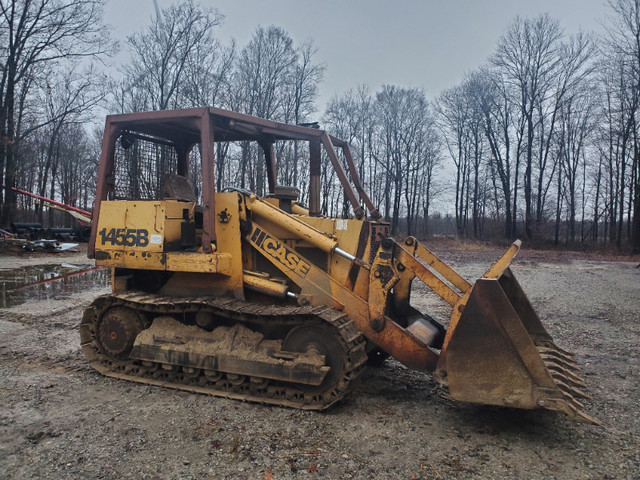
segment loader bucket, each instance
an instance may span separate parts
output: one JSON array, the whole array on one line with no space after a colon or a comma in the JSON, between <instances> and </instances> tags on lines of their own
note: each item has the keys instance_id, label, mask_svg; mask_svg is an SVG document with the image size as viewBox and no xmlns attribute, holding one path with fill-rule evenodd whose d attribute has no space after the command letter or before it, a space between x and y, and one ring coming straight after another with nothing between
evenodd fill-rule
<instances>
[{"instance_id":1,"label":"loader bucket","mask_svg":"<svg viewBox=\"0 0 640 480\"><path fill-rule=\"evenodd\" d=\"M564 412L576 421L600 425L599 420L584 413L578 398L591 398L581 390L585 387L583 379L576 374L579 369L572 358L573 354L557 347L543 326L525 294L509 268L509 263L520 245L516 244L514 253L508 253L466 292L454 310L436 370L436 377L448 385L451 398L461 401L527 409L544 408Z\"/></svg>"}]
</instances>

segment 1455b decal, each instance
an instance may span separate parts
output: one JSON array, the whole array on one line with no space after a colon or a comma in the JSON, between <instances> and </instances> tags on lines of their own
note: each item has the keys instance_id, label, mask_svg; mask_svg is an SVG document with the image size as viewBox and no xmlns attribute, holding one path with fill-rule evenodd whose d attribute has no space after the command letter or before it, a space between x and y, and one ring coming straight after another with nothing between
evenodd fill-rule
<instances>
[{"instance_id":1,"label":"1455b decal","mask_svg":"<svg viewBox=\"0 0 640 480\"><path fill-rule=\"evenodd\" d=\"M104 245L130 246L145 247L149 244L149 235L148 230L144 229L112 228L108 230L104 227L98 234L101 238L101 243Z\"/></svg>"}]
</instances>

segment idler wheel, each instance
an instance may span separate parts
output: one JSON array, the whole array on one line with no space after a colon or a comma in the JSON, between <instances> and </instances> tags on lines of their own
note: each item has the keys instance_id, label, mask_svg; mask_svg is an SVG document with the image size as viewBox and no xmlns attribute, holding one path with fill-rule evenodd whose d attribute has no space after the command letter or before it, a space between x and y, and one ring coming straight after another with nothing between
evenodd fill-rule
<instances>
[{"instance_id":1,"label":"idler wheel","mask_svg":"<svg viewBox=\"0 0 640 480\"><path fill-rule=\"evenodd\" d=\"M312 393L321 393L331 388L337 383L344 373L346 352L344 346L337 335L332 332L332 326L320 324L313 324L309 325L301 325L294 328L288 333L281 348L285 351L321 355L325 357L324 365L330 367L330 371L326 375L322 383L318 386L297 384L298 388L304 391Z\"/></svg>"},{"instance_id":2,"label":"idler wheel","mask_svg":"<svg viewBox=\"0 0 640 480\"><path fill-rule=\"evenodd\" d=\"M99 321L97 331L97 340L100 350L107 356L113 360L121 361L126 360L132 349L135 339L143 328L143 324L138 314L134 311L128 308L122 307L115 307L107 310Z\"/></svg>"}]
</instances>

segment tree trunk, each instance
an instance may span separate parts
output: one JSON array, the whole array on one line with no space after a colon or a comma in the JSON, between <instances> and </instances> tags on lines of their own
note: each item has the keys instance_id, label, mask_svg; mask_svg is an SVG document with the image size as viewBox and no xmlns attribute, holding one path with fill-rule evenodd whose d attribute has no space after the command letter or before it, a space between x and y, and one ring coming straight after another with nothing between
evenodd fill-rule
<instances>
[{"instance_id":1,"label":"tree trunk","mask_svg":"<svg viewBox=\"0 0 640 480\"><path fill-rule=\"evenodd\" d=\"M5 167L5 189L4 206L0 221L0 225L7 226L14 217L16 209L16 194L10 189L16 186L16 169L15 152L17 147L14 117L14 106L15 84L13 80L15 77L15 66L13 66L14 70L12 73L12 66L8 65L9 72L6 90L6 125L7 123L6 136Z\"/></svg>"},{"instance_id":2,"label":"tree trunk","mask_svg":"<svg viewBox=\"0 0 640 480\"><path fill-rule=\"evenodd\" d=\"M622 247L622 240L624 217L625 186L624 182L626 170L626 160L627 142L627 138L623 138L622 142L621 157L621 169L620 176L621 180L620 185L618 220L616 238L616 247L620 250Z\"/></svg>"},{"instance_id":3,"label":"tree trunk","mask_svg":"<svg viewBox=\"0 0 640 480\"><path fill-rule=\"evenodd\" d=\"M527 143L526 164L524 182L525 208L525 236L527 239L531 239L533 235L533 231L532 226L533 222L532 209L532 170L533 148L533 137L534 131L533 120L530 113L527 116Z\"/></svg>"},{"instance_id":4,"label":"tree trunk","mask_svg":"<svg viewBox=\"0 0 640 480\"><path fill-rule=\"evenodd\" d=\"M632 188L634 189L633 204L633 213L631 235L631 245L632 253L635 254L640 253L640 147L637 134L637 128L634 128L634 149L633 162L634 182L632 182Z\"/></svg>"}]
</instances>

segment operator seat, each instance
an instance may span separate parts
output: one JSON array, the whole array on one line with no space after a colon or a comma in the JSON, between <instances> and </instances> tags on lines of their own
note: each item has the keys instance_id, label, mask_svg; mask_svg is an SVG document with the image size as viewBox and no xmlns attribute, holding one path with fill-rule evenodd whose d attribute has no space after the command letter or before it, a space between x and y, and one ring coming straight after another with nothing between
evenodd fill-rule
<instances>
[{"instance_id":1,"label":"operator seat","mask_svg":"<svg viewBox=\"0 0 640 480\"><path fill-rule=\"evenodd\" d=\"M197 199L192 186L188 180L184 176L173 174L169 174L164 176L165 199L171 199L181 201L192 202L197 203Z\"/></svg>"}]
</instances>

